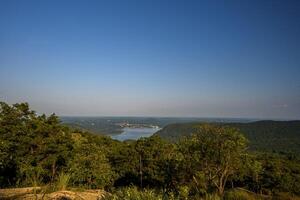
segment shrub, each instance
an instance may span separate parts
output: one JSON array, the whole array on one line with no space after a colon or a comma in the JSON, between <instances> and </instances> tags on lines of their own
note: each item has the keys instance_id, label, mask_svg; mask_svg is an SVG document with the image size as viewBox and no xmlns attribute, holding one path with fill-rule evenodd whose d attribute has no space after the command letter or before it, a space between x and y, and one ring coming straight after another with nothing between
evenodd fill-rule
<instances>
[{"instance_id":1,"label":"shrub","mask_svg":"<svg viewBox=\"0 0 300 200\"><path fill-rule=\"evenodd\" d=\"M163 199L163 195L161 193L157 193L153 190L148 189L140 190L139 190L135 187L127 187L129 188L124 188L117 191L113 194L107 197L106 196L106 200L161 200Z\"/></svg>"},{"instance_id":2,"label":"shrub","mask_svg":"<svg viewBox=\"0 0 300 200\"><path fill-rule=\"evenodd\" d=\"M251 200L262 199L257 196L258 195L248 193L248 192L236 189L228 191L227 191L224 196L224 199L227 200Z\"/></svg>"},{"instance_id":3,"label":"shrub","mask_svg":"<svg viewBox=\"0 0 300 200\"><path fill-rule=\"evenodd\" d=\"M214 193L212 194L206 194L204 199L207 200L221 200L221 198L218 194Z\"/></svg>"},{"instance_id":4,"label":"shrub","mask_svg":"<svg viewBox=\"0 0 300 200\"><path fill-rule=\"evenodd\" d=\"M67 188L71 177L70 174L66 174L62 172L63 173L60 173L57 181L57 185L56 183L57 190L66 190Z\"/></svg>"}]
</instances>

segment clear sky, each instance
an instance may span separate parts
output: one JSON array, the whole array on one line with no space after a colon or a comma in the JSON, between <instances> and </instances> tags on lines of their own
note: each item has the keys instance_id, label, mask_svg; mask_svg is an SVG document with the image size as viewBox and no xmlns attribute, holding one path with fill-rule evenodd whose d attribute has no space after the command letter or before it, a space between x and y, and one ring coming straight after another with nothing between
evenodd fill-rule
<instances>
[{"instance_id":1,"label":"clear sky","mask_svg":"<svg viewBox=\"0 0 300 200\"><path fill-rule=\"evenodd\" d=\"M206 1L122 0L93 1L59 0L30 1L0 0L0 101L11 103L28 101L32 108L40 113L55 113L59 115L79 115L106 116L111 115L134 116L188 116L211 117L234 117L300 119L300 1L240 0L233 1L211 0Z\"/></svg>"}]
</instances>

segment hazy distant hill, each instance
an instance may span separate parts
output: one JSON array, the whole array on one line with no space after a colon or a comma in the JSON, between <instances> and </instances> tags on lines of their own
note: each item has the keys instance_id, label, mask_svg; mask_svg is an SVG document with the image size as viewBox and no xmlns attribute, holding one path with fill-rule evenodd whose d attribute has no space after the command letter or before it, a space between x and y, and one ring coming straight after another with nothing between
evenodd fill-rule
<instances>
[{"instance_id":1,"label":"hazy distant hill","mask_svg":"<svg viewBox=\"0 0 300 200\"><path fill-rule=\"evenodd\" d=\"M242 133L249 139L250 143L250 148L253 150L263 150L281 152L281 151L288 152L288 151L300 153L300 120L296 121L260 121L245 123L221 123L221 125L225 125L235 127L241 130ZM177 141L181 136L192 134L199 123L183 123L181 124L172 124L168 125L155 134L162 136L161 137L171 141Z\"/></svg>"},{"instance_id":2,"label":"hazy distant hill","mask_svg":"<svg viewBox=\"0 0 300 200\"><path fill-rule=\"evenodd\" d=\"M118 124L122 123L137 124L145 124L158 126L162 128L170 124L176 123L207 122L249 122L249 119L235 119L237 118L232 119L228 118L229 119L217 118L191 118L169 117L60 117L62 123L72 128L82 130L86 130L97 134L101 134L108 135L117 134L122 132L122 128Z\"/></svg>"}]
</instances>

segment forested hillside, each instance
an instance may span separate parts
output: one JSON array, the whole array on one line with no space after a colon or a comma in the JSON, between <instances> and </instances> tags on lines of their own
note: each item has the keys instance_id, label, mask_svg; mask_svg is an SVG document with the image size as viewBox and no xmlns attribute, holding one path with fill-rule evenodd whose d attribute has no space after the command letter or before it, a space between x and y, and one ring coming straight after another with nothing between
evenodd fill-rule
<instances>
[{"instance_id":1,"label":"forested hillside","mask_svg":"<svg viewBox=\"0 0 300 200\"><path fill-rule=\"evenodd\" d=\"M59 118L64 125L80 130L84 131L88 131L93 133L105 135L112 135L121 133L123 131L123 127L120 126L120 124L133 124L140 125L164 127L167 125L177 123L183 123L200 122L198 121L205 122L249 122L251 119L226 118L228 119L218 118L191 118L183 117L185 118L179 117L71 117L64 116Z\"/></svg>"},{"instance_id":2,"label":"forested hillside","mask_svg":"<svg viewBox=\"0 0 300 200\"><path fill-rule=\"evenodd\" d=\"M249 145L251 150L256 150L274 152L289 152L300 153L300 121L255 121L257 122L243 123L219 123L219 125L233 127L239 129L244 136L250 141ZM201 123L184 123L180 124L172 124L167 126L161 130L156 133L158 135L167 140L172 141L178 141L182 136L186 136L191 134L195 132Z\"/></svg>"},{"instance_id":3,"label":"forested hillside","mask_svg":"<svg viewBox=\"0 0 300 200\"><path fill-rule=\"evenodd\" d=\"M43 193L60 190L81 190L86 189L101 188L109 192L107 199L143 199L147 200L162 199L266 199L274 198L281 199L287 198L291 199L300 194L300 163L298 158L292 155L248 151L248 141L238 129L215 124L204 124L193 127L193 134L177 143L172 143L162 139L158 135L133 141L122 142L113 140L111 138L71 129L63 126L55 115L38 115L30 109L27 103L10 105L2 102L0 108L0 188L7 188L33 186L40 186ZM177 125L172 125L175 129Z\"/></svg>"}]
</instances>

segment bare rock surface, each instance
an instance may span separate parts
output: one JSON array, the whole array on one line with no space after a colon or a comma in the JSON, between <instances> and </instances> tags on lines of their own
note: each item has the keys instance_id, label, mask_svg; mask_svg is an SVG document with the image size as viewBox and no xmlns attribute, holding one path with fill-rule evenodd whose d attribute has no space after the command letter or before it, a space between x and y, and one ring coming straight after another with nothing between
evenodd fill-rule
<instances>
[{"instance_id":1,"label":"bare rock surface","mask_svg":"<svg viewBox=\"0 0 300 200\"><path fill-rule=\"evenodd\" d=\"M109 194L102 190L96 190L74 191L68 191L66 190L62 191L58 191L50 193L45 193L41 192L41 187L35 187L37 188L29 187L27 188L20 188L4 189L0 189L0 199L7 200L60 200L100 200L104 198L104 196Z\"/></svg>"}]
</instances>

